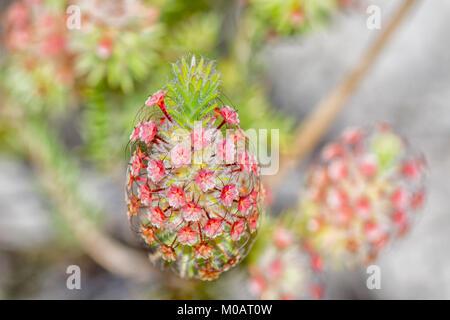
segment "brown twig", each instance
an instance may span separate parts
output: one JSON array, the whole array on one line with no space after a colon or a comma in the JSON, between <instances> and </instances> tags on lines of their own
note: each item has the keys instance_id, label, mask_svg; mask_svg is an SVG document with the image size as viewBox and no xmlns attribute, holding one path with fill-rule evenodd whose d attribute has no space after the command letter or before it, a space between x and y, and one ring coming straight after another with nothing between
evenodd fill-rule
<instances>
[{"instance_id":1,"label":"brown twig","mask_svg":"<svg viewBox=\"0 0 450 320\"><path fill-rule=\"evenodd\" d=\"M333 123L336 117L343 108L348 100L355 91L377 59L390 39L414 4L418 0L405 0L403 4L395 14L387 26L352 70L317 106L314 110L299 126L295 132L292 145L290 147L291 153L280 156L280 167L277 175L270 176L266 176L265 182L272 188L275 189L289 171L299 165L305 157L317 144Z\"/></svg>"}]
</instances>

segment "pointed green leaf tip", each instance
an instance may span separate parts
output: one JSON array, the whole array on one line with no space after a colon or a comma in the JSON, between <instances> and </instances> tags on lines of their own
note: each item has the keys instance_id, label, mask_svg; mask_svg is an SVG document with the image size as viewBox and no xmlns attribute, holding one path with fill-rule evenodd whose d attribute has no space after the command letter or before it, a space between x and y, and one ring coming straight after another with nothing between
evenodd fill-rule
<instances>
[{"instance_id":1,"label":"pointed green leaf tip","mask_svg":"<svg viewBox=\"0 0 450 320\"><path fill-rule=\"evenodd\" d=\"M220 75L215 69L213 61L206 61L203 57L197 58L194 55L190 57L184 57L172 65L173 73L173 79L167 86L168 96L173 99L168 99L167 110L170 115L182 126L192 128L195 122L203 118L214 109L218 105L215 99L219 96Z\"/></svg>"}]
</instances>

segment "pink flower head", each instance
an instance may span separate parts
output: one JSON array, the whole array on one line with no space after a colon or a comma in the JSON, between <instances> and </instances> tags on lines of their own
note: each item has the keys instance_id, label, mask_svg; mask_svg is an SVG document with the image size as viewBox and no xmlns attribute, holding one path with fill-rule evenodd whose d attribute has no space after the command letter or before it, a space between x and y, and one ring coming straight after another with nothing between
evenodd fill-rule
<instances>
[{"instance_id":1,"label":"pink flower head","mask_svg":"<svg viewBox=\"0 0 450 320\"><path fill-rule=\"evenodd\" d=\"M339 159L335 160L333 160L328 167L328 175L332 180L337 181L344 178L347 174L347 166L343 160Z\"/></svg>"},{"instance_id":2,"label":"pink flower head","mask_svg":"<svg viewBox=\"0 0 450 320\"><path fill-rule=\"evenodd\" d=\"M161 90L160 90L148 98L145 103L146 106L152 106L157 105L159 106L164 103L165 95L166 97L166 92Z\"/></svg>"},{"instance_id":3,"label":"pink flower head","mask_svg":"<svg viewBox=\"0 0 450 320\"><path fill-rule=\"evenodd\" d=\"M410 196L407 190L403 188L399 188L393 193L392 198L392 202L395 208L401 210L405 209L408 205L410 200Z\"/></svg>"},{"instance_id":4,"label":"pink flower head","mask_svg":"<svg viewBox=\"0 0 450 320\"><path fill-rule=\"evenodd\" d=\"M159 183L164 176L165 175L165 171L164 164L162 160L156 160L152 159L148 161L147 172L149 178L155 183Z\"/></svg>"},{"instance_id":5,"label":"pink flower head","mask_svg":"<svg viewBox=\"0 0 450 320\"><path fill-rule=\"evenodd\" d=\"M246 195L248 196L240 197L240 198L238 202L238 208L239 212L245 215L247 214L248 210L252 205L254 202L250 195Z\"/></svg>"},{"instance_id":6,"label":"pink flower head","mask_svg":"<svg viewBox=\"0 0 450 320\"><path fill-rule=\"evenodd\" d=\"M166 218L163 212L159 207L154 207L156 208L151 208L149 211L150 219L150 223L155 226L159 228L162 228L166 219Z\"/></svg>"},{"instance_id":7,"label":"pink flower head","mask_svg":"<svg viewBox=\"0 0 450 320\"><path fill-rule=\"evenodd\" d=\"M239 240L242 235L244 234L246 226L246 221L243 219L239 219L241 220L236 221L232 226L230 233L232 240L235 241Z\"/></svg>"},{"instance_id":8,"label":"pink flower head","mask_svg":"<svg viewBox=\"0 0 450 320\"><path fill-rule=\"evenodd\" d=\"M196 125L191 134L191 141L194 148L194 150L201 150L205 148L210 145L212 138L214 134L214 130L210 129L206 129L201 126L201 124L197 125L197 127Z\"/></svg>"},{"instance_id":9,"label":"pink flower head","mask_svg":"<svg viewBox=\"0 0 450 320\"><path fill-rule=\"evenodd\" d=\"M224 105L219 111L220 114L223 118L225 122L236 125L239 124L239 121L237 112L232 108L228 106Z\"/></svg>"},{"instance_id":10,"label":"pink flower head","mask_svg":"<svg viewBox=\"0 0 450 320\"><path fill-rule=\"evenodd\" d=\"M142 141L148 144L153 140L155 136L157 131L157 127L155 122L153 121L147 121L149 122L144 122L141 127L140 137Z\"/></svg>"},{"instance_id":11,"label":"pink flower head","mask_svg":"<svg viewBox=\"0 0 450 320\"><path fill-rule=\"evenodd\" d=\"M171 186L167 195L167 199L169 203L173 208L177 209L184 205L186 201L185 198L184 190L182 188L175 186Z\"/></svg>"},{"instance_id":12,"label":"pink flower head","mask_svg":"<svg viewBox=\"0 0 450 320\"><path fill-rule=\"evenodd\" d=\"M294 243L294 238L292 234L286 228L279 226L277 226L274 231L273 238L274 242L276 246L282 249L287 247Z\"/></svg>"},{"instance_id":13,"label":"pink flower head","mask_svg":"<svg viewBox=\"0 0 450 320\"><path fill-rule=\"evenodd\" d=\"M142 124L142 122L140 122L134 129L130 137L130 141L134 141L138 140L141 134Z\"/></svg>"},{"instance_id":14,"label":"pink flower head","mask_svg":"<svg viewBox=\"0 0 450 320\"><path fill-rule=\"evenodd\" d=\"M152 200L152 191L148 184L144 184L139 186L140 198L142 203L146 204L150 204Z\"/></svg>"},{"instance_id":15,"label":"pink flower head","mask_svg":"<svg viewBox=\"0 0 450 320\"><path fill-rule=\"evenodd\" d=\"M257 230L258 226L258 217L259 217L258 213L255 212L249 219L249 222L250 232L253 233Z\"/></svg>"},{"instance_id":16,"label":"pink flower head","mask_svg":"<svg viewBox=\"0 0 450 320\"><path fill-rule=\"evenodd\" d=\"M231 206L232 202L237 199L238 195L237 189L235 184L231 184L224 186L220 197L225 206Z\"/></svg>"},{"instance_id":17,"label":"pink flower head","mask_svg":"<svg viewBox=\"0 0 450 320\"><path fill-rule=\"evenodd\" d=\"M215 181L214 172L212 171L208 171L205 169L200 169L197 174L195 178L195 182L197 186L202 192L206 192L209 190L213 189L215 186Z\"/></svg>"},{"instance_id":18,"label":"pink flower head","mask_svg":"<svg viewBox=\"0 0 450 320\"><path fill-rule=\"evenodd\" d=\"M357 143L360 142L363 137L363 133L361 129L362 128L354 127L353 128L349 128L345 130L342 134L342 138L345 143L348 144L352 145Z\"/></svg>"},{"instance_id":19,"label":"pink flower head","mask_svg":"<svg viewBox=\"0 0 450 320\"><path fill-rule=\"evenodd\" d=\"M219 235L223 232L223 224L222 220L216 218L212 218L208 220L203 229L205 233L208 237L212 239Z\"/></svg>"},{"instance_id":20,"label":"pink flower head","mask_svg":"<svg viewBox=\"0 0 450 320\"><path fill-rule=\"evenodd\" d=\"M225 139L223 140L218 142L217 147L217 153L219 161L227 163L231 163L233 162L235 157L236 151L235 145L232 139Z\"/></svg>"},{"instance_id":21,"label":"pink flower head","mask_svg":"<svg viewBox=\"0 0 450 320\"><path fill-rule=\"evenodd\" d=\"M183 218L187 221L199 221L201 217L202 213L202 209L192 202L188 202L185 206L182 207L181 212L183 216Z\"/></svg>"},{"instance_id":22,"label":"pink flower head","mask_svg":"<svg viewBox=\"0 0 450 320\"><path fill-rule=\"evenodd\" d=\"M243 151L243 152L239 154L239 163L241 167L242 170L246 172L249 172L250 168L250 158L247 152L245 151Z\"/></svg>"},{"instance_id":23,"label":"pink flower head","mask_svg":"<svg viewBox=\"0 0 450 320\"><path fill-rule=\"evenodd\" d=\"M186 244L191 246L195 244L197 241L198 237L198 233L190 227L189 226L185 226L178 231L178 241L183 244Z\"/></svg>"},{"instance_id":24,"label":"pink flower head","mask_svg":"<svg viewBox=\"0 0 450 320\"><path fill-rule=\"evenodd\" d=\"M207 259L212 255L213 251L213 247L207 243L206 242L202 242L197 246L195 248L195 253L194 253L196 258L200 258Z\"/></svg>"},{"instance_id":25,"label":"pink flower head","mask_svg":"<svg viewBox=\"0 0 450 320\"><path fill-rule=\"evenodd\" d=\"M180 143L179 143L170 151L170 155L172 164L176 167L180 167L185 166L191 163L191 150L186 144Z\"/></svg>"}]
</instances>

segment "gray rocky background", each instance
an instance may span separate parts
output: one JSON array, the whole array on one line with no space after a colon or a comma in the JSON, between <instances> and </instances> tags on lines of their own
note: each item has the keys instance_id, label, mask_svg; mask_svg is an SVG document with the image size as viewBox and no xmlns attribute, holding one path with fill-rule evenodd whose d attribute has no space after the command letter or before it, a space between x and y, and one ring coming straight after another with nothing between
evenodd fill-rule
<instances>
[{"instance_id":1,"label":"gray rocky background","mask_svg":"<svg viewBox=\"0 0 450 320\"><path fill-rule=\"evenodd\" d=\"M324 140L331 139L345 127L351 125L369 125L379 121L388 121L426 155L429 165L428 198L426 208L410 234L390 248L378 261L382 274L382 289L369 291L365 284L367 275L363 269L329 275L328 298L411 299L450 299L450 190L449 186L450 166L450 0L424 0L408 17L360 87L352 97ZM65 266L79 258L75 255L71 261L60 261L55 257L45 257L56 261L51 269L37 271L41 257L38 250L55 240L55 214L40 193L32 173L25 163L0 153L0 296L27 298L127 298L140 297L142 285L118 279L89 264L89 277L83 280L83 291L71 292L65 289ZM350 13L339 16L330 28L304 38L284 41L266 50L265 54L274 105L300 119L344 76L379 31L366 29L366 13L363 7L359 13ZM85 172L85 190L111 213L107 222L108 229L130 238L124 212L123 195L120 187L95 173ZM297 170L277 193L276 209L296 201L296 191L301 184L302 170ZM382 24L387 23L389 16L401 1L371 1L382 6ZM39 272L38 283L27 283L29 278ZM20 254L26 254L27 258L19 260Z\"/></svg>"}]
</instances>

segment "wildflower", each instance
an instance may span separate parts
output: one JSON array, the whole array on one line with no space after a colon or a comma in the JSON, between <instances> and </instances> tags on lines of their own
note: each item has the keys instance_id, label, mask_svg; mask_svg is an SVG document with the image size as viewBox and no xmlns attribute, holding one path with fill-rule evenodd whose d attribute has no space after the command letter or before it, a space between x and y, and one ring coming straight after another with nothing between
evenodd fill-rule
<instances>
[{"instance_id":1,"label":"wildflower","mask_svg":"<svg viewBox=\"0 0 450 320\"><path fill-rule=\"evenodd\" d=\"M159 251L162 257L165 261L170 262L177 260L177 256L173 248L165 244L161 244L159 248Z\"/></svg>"},{"instance_id":2,"label":"wildflower","mask_svg":"<svg viewBox=\"0 0 450 320\"><path fill-rule=\"evenodd\" d=\"M195 248L195 254L196 258L200 258L207 259L213 254L213 247L207 243L206 242L202 242L197 246Z\"/></svg>"},{"instance_id":3,"label":"wildflower","mask_svg":"<svg viewBox=\"0 0 450 320\"><path fill-rule=\"evenodd\" d=\"M224 205L229 207L230 205L231 207L232 202L237 199L238 195L237 189L235 184L228 184L230 185L226 185L223 189L220 197Z\"/></svg>"},{"instance_id":4,"label":"wildflower","mask_svg":"<svg viewBox=\"0 0 450 320\"><path fill-rule=\"evenodd\" d=\"M228 106L224 105L219 111L220 114L225 122L236 125L239 124L239 120L237 112L235 110Z\"/></svg>"},{"instance_id":5,"label":"wildflower","mask_svg":"<svg viewBox=\"0 0 450 320\"><path fill-rule=\"evenodd\" d=\"M156 227L161 228L165 227L164 226L164 223L166 219L165 215L159 207L154 207L156 208L150 208L149 211L150 223Z\"/></svg>"},{"instance_id":6,"label":"wildflower","mask_svg":"<svg viewBox=\"0 0 450 320\"><path fill-rule=\"evenodd\" d=\"M207 191L212 189L215 187L215 183L214 172L212 171L208 171L205 169L200 169L197 174L195 178L195 182L198 188L203 192L207 192Z\"/></svg>"},{"instance_id":7,"label":"wildflower","mask_svg":"<svg viewBox=\"0 0 450 320\"><path fill-rule=\"evenodd\" d=\"M144 142L148 144L153 141L157 131L157 127L154 121L150 121L143 123L140 130L140 139Z\"/></svg>"},{"instance_id":8,"label":"wildflower","mask_svg":"<svg viewBox=\"0 0 450 320\"><path fill-rule=\"evenodd\" d=\"M219 235L223 232L223 225L222 220L216 218L213 218L209 219L203 229L204 230L206 235L210 238L214 238Z\"/></svg>"},{"instance_id":9,"label":"wildflower","mask_svg":"<svg viewBox=\"0 0 450 320\"><path fill-rule=\"evenodd\" d=\"M236 150L234 142L230 139L225 139L223 140L217 144L217 154L219 161L227 163L231 163L234 161Z\"/></svg>"},{"instance_id":10,"label":"wildflower","mask_svg":"<svg viewBox=\"0 0 450 320\"><path fill-rule=\"evenodd\" d=\"M237 113L227 106L217 110L209 108L219 102L215 98L205 106L200 99L205 93L205 87L216 88L218 77L211 64L197 64L195 60L188 63L179 63L174 66L175 77L166 91L158 91L144 102L146 107L159 107L165 116L152 112L146 112L147 117L134 128L130 138L130 147L134 151L128 167L126 190L129 216L140 224L139 234L150 247L153 262L170 266L179 275L207 280L214 279L241 261L248 252L256 237L262 214L262 201L259 168L256 158L251 155L245 143L239 152L244 154L246 170L236 160L236 143L247 138L239 123ZM226 139L220 139L221 133L216 126L218 117L223 117L223 126L228 135ZM193 80L208 84L204 86L193 86ZM201 164L196 161L198 156L202 157ZM173 92L175 87L183 92ZM191 102L187 104L184 98L189 98ZM195 73L195 79L189 76Z\"/></svg>"},{"instance_id":11,"label":"wildflower","mask_svg":"<svg viewBox=\"0 0 450 320\"><path fill-rule=\"evenodd\" d=\"M170 155L171 160L172 164L176 167L182 167L190 164L191 162L191 151L189 147L186 145L181 143L179 144L178 144L171 150Z\"/></svg>"},{"instance_id":12,"label":"wildflower","mask_svg":"<svg viewBox=\"0 0 450 320\"><path fill-rule=\"evenodd\" d=\"M245 231L246 225L245 219L244 221L243 219L235 222L232 227L231 230L230 234L233 241L235 241L239 240Z\"/></svg>"},{"instance_id":13,"label":"wildflower","mask_svg":"<svg viewBox=\"0 0 450 320\"><path fill-rule=\"evenodd\" d=\"M148 161L147 171L148 177L156 184L160 182L165 175L165 171L164 164L162 160L156 160L152 159Z\"/></svg>"},{"instance_id":14,"label":"wildflower","mask_svg":"<svg viewBox=\"0 0 450 320\"><path fill-rule=\"evenodd\" d=\"M184 190L182 188L175 186L171 186L168 193L167 194L167 199L169 203L173 208L177 209L184 205L186 201L185 198Z\"/></svg>"},{"instance_id":15,"label":"wildflower","mask_svg":"<svg viewBox=\"0 0 450 320\"><path fill-rule=\"evenodd\" d=\"M188 226L185 226L178 231L178 239L180 243L192 246L193 245L197 242L198 238L198 233Z\"/></svg>"},{"instance_id":16,"label":"wildflower","mask_svg":"<svg viewBox=\"0 0 450 320\"><path fill-rule=\"evenodd\" d=\"M424 158L407 144L405 140L394 133L389 126L382 125L370 130L364 130L360 128L352 128L345 130L338 142L331 143L325 147L320 159L316 161L307 174L306 187L301 198L300 209L303 218L301 224L315 250L328 258L327 262L332 266L343 264L349 266L371 263L385 245L408 230L413 210L419 209L413 204L420 203L424 180Z\"/></svg>"},{"instance_id":17,"label":"wildflower","mask_svg":"<svg viewBox=\"0 0 450 320\"><path fill-rule=\"evenodd\" d=\"M181 212L183 216L183 218L187 221L199 221L202 216L202 209L192 202L190 202L186 204L186 205L182 207Z\"/></svg>"}]
</instances>

